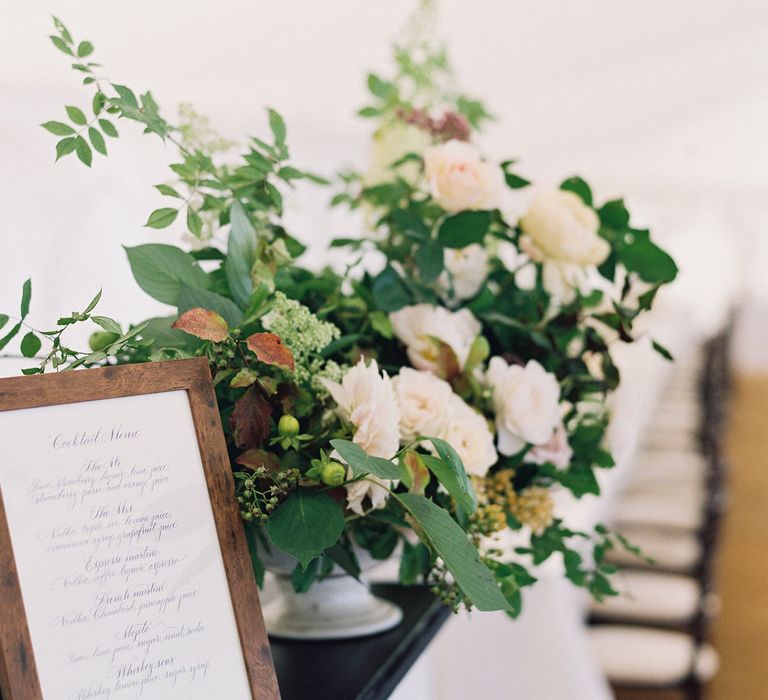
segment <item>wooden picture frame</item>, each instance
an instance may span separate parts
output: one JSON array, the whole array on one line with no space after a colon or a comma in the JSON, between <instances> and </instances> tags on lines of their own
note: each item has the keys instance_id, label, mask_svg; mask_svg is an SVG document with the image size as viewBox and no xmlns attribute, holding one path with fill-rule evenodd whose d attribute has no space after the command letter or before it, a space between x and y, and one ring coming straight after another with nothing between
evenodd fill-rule
<instances>
[{"instance_id":1,"label":"wooden picture frame","mask_svg":"<svg viewBox=\"0 0 768 700\"><path fill-rule=\"evenodd\" d=\"M280 697L270 650L259 603L258 593L236 500L232 473L207 361L204 357L184 360L120 366L61 373L0 379L0 412L185 390L188 397L213 516L249 687L253 700L269 700ZM4 700L43 700L12 542L3 496L0 491L0 687Z\"/></svg>"}]
</instances>

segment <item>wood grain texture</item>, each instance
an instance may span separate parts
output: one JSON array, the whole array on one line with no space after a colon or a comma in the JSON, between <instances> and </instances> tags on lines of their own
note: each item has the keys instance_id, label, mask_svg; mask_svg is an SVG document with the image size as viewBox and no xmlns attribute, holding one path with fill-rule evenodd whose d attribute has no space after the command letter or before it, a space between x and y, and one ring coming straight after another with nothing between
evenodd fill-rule
<instances>
[{"instance_id":1,"label":"wood grain texture","mask_svg":"<svg viewBox=\"0 0 768 700\"><path fill-rule=\"evenodd\" d=\"M110 367L72 372L0 379L0 412L4 411L182 390L186 390L188 395L243 655L252 694L254 700L272 700L280 697L269 645L260 608L257 588L235 497L233 478L207 361L203 358L185 360ZM5 700L43 700L38 677L6 518L0 494L0 629L0 689Z\"/></svg>"}]
</instances>

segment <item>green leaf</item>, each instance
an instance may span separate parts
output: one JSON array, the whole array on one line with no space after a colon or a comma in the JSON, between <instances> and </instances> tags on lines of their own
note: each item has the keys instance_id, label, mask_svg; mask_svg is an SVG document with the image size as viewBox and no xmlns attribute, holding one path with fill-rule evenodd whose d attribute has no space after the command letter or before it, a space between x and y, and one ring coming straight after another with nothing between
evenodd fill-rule
<instances>
[{"instance_id":1,"label":"green leaf","mask_svg":"<svg viewBox=\"0 0 768 700\"><path fill-rule=\"evenodd\" d=\"M649 283L670 282L675 279L678 271L677 266L671 256L651 241L649 231L645 230L632 229L623 235L615 244L621 260L629 272L636 272L642 280Z\"/></svg>"},{"instance_id":2,"label":"green leaf","mask_svg":"<svg viewBox=\"0 0 768 700\"><path fill-rule=\"evenodd\" d=\"M118 132L115 126L107 119L102 118L98 120L99 126L106 135L113 138L118 138Z\"/></svg>"},{"instance_id":3,"label":"green leaf","mask_svg":"<svg viewBox=\"0 0 768 700\"><path fill-rule=\"evenodd\" d=\"M7 324L10 319L9 315L4 314L0 314L0 329L1 329Z\"/></svg>"},{"instance_id":4,"label":"green leaf","mask_svg":"<svg viewBox=\"0 0 768 700\"><path fill-rule=\"evenodd\" d=\"M22 322L26 318L29 312L31 299L32 287L31 279L27 279L23 284L22 291L22 295L20 307L20 313Z\"/></svg>"},{"instance_id":5,"label":"green leaf","mask_svg":"<svg viewBox=\"0 0 768 700\"><path fill-rule=\"evenodd\" d=\"M463 248L474 243L481 243L490 228L492 216L490 211L465 211L446 218L442 223L438 231L438 239L443 246L451 248Z\"/></svg>"},{"instance_id":6,"label":"green leaf","mask_svg":"<svg viewBox=\"0 0 768 700\"><path fill-rule=\"evenodd\" d=\"M365 118L373 118L377 117L381 114L380 110L376 108L371 106L367 106L362 108L357 112L358 116Z\"/></svg>"},{"instance_id":7,"label":"green leaf","mask_svg":"<svg viewBox=\"0 0 768 700\"><path fill-rule=\"evenodd\" d=\"M87 118L83 111L75 106L69 105L64 107L67 114L72 122L78 125L83 125L87 124Z\"/></svg>"},{"instance_id":8,"label":"green leaf","mask_svg":"<svg viewBox=\"0 0 768 700\"><path fill-rule=\"evenodd\" d=\"M669 350L662 345L655 341L652 341L652 346L656 352L669 361L673 362L675 360Z\"/></svg>"},{"instance_id":9,"label":"green leaf","mask_svg":"<svg viewBox=\"0 0 768 700\"><path fill-rule=\"evenodd\" d=\"M20 346L21 351L23 356L29 358L34 357L40 349L42 345L41 341L34 332L30 331L22 338Z\"/></svg>"},{"instance_id":10,"label":"green leaf","mask_svg":"<svg viewBox=\"0 0 768 700\"><path fill-rule=\"evenodd\" d=\"M141 336L146 339L154 339L153 345L158 348L194 349L202 343L198 339L184 332L172 328L172 324L177 320L177 315L166 317L155 317L148 320Z\"/></svg>"},{"instance_id":11,"label":"green leaf","mask_svg":"<svg viewBox=\"0 0 768 700\"><path fill-rule=\"evenodd\" d=\"M368 316L368 319L373 329L381 336L388 339L392 339L394 336L393 326L391 321L387 315L380 311L371 311Z\"/></svg>"},{"instance_id":12,"label":"green leaf","mask_svg":"<svg viewBox=\"0 0 768 700\"><path fill-rule=\"evenodd\" d=\"M227 258L223 265L228 284L233 298L238 305L243 308L247 307L254 289L251 271L257 258L258 236L254 227L240 203L236 200L232 205L230 211L231 226L228 238L227 251Z\"/></svg>"},{"instance_id":13,"label":"green leaf","mask_svg":"<svg viewBox=\"0 0 768 700\"><path fill-rule=\"evenodd\" d=\"M273 544L283 552L297 559L303 567L337 542L345 527L345 520L341 506L330 497L320 492L304 488L297 488L273 513L265 527Z\"/></svg>"},{"instance_id":14,"label":"green leaf","mask_svg":"<svg viewBox=\"0 0 768 700\"><path fill-rule=\"evenodd\" d=\"M49 121L41 124L42 127L51 133L58 136L64 136L75 133L75 129L64 123L56 121Z\"/></svg>"},{"instance_id":15,"label":"green leaf","mask_svg":"<svg viewBox=\"0 0 768 700\"><path fill-rule=\"evenodd\" d=\"M106 103L106 97L103 92L99 90L94 94L92 102L92 109L95 116L101 113Z\"/></svg>"},{"instance_id":16,"label":"green leaf","mask_svg":"<svg viewBox=\"0 0 768 700\"><path fill-rule=\"evenodd\" d=\"M591 207L593 204L593 195L590 187L586 181L576 175L563 181L560 185L560 189L564 191L569 191L578 195L586 205Z\"/></svg>"},{"instance_id":17,"label":"green leaf","mask_svg":"<svg viewBox=\"0 0 768 700\"><path fill-rule=\"evenodd\" d=\"M77 145L77 138L73 137L66 137L59 141L56 146L56 162L62 157L74 151Z\"/></svg>"},{"instance_id":18,"label":"green leaf","mask_svg":"<svg viewBox=\"0 0 768 700\"><path fill-rule=\"evenodd\" d=\"M243 313L237 305L229 299L219 294L208 290L193 287L181 282L178 300L178 309L180 314L193 308L202 308L218 313L227 323L230 328L238 327L243 321L244 317Z\"/></svg>"},{"instance_id":19,"label":"green leaf","mask_svg":"<svg viewBox=\"0 0 768 700\"><path fill-rule=\"evenodd\" d=\"M427 284L432 283L442 273L444 266L444 250L442 245L435 241L429 241L417 247L414 257L414 260L421 274L422 280Z\"/></svg>"},{"instance_id":20,"label":"green leaf","mask_svg":"<svg viewBox=\"0 0 768 700\"><path fill-rule=\"evenodd\" d=\"M624 229L629 225L630 215L622 199L609 201L598 210L599 218L603 224L615 229Z\"/></svg>"},{"instance_id":21,"label":"green leaf","mask_svg":"<svg viewBox=\"0 0 768 700\"><path fill-rule=\"evenodd\" d=\"M531 184L530 181L510 171L510 167L516 162L511 160L501 163L501 167L504 173L505 181L508 187L512 189L521 189Z\"/></svg>"},{"instance_id":22,"label":"green leaf","mask_svg":"<svg viewBox=\"0 0 768 700\"><path fill-rule=\"evenodd\" d=\"M133 275L142 290L158 301L176 306L179 300L181 283L197 289L206 289L209 285L209 278L192 256L177 247L163 244L146 244L133 247L125 247Z\"/></svg>"},{"instance_id":23,"label":"green leaf","mask_svg":"<svg viewBox=\"0 0 768 700\"><path fill-rule=\"evenodd\" d=\"M13 326L9 332L4 336L0 340L0 350L4 349L8 344L18 333L22 326L22 322L18 322L15 326Z\"/></svg>"},{"instance_id":24,"label":"green leaf","mask_svg":"<svg viewBox=\"0 0 768 700\"><path fill-rule=\"evenodd\" d=\"M89 55L93 52L94 48L91 42L87 41L81 41L77 48L77 56L81 58L85 57Z\"/></svg>"},{"instance_id":25,"label":"green leaf","mask_svg":"<svg viewBox=\"0 0 768 700\"><path fill-rule=\"evenodd\" d=\"M81 136L77 136L76 139L75 150L78 157L86 166L90 167L92 162L92 151L87 141Z\"/></svg>"},{"instance_id":26,"label":"green leaf","mask_svg":"<svg viewBox=\"0 0 768 700\"><path fill-rule=\"evenodd\" d=\"M89 127L88 131L88 135L91 142L95 150L103 155L107 155L107 151L103 136L101 134L97 129L93 127Z\"/></svg>"},{"instance_id":27,"label":"green leaf","mask_svg":"<svg viewBox=\"0 0 768 700\"><path fill-rule=\"evenodd\" d=\"M82 313L88 314L96 307L100 300L102 295L102 290L99 291L92 299Z\"/></svg>"},{"instance_id":28,"label":"green leaf","mask_svg":"<svg viewBox=\"0 0 768 700\"><path fill-rule=\"evenodd\" d=\"M178 198L182 198L176 189L168 185L164 184L159 184L154 186L160 193L166 196L170 196Z\"/></svg>"},{"instance_id":29,"label":"green leaf","mask_svg":"<svg viewBox=\"0 0 768 700\"><path fill-rule=\"evenodd\" d=\"M63 39L57 36L49 36L54 46L66 54L70 56L74 56L74 53L71 48L67 45Z\"/></svg>"},{"instance_id":30,"label":"green leaf","mask_svg":"<svg viewBox=\"0 0 768 700\"><path fill-rule=\"evenodd\" d=\"M273 134L275 140L275 144L281 151L284 147L287 133L285 123L280 114L273 109L269 108L268 111L270 128Z\"/></svg>"},{"instance_id":31,"label":"green leaf","mask_svg":"<svg viewBox=\"0 0 768 700\"><path fill-rule=\"evenodd\" d=\"M401 559L399 569L399 579L402 584L407 585L413 585L417 583L419 577L425 569L429 561L429 549L421 541L414 545L403 538L403 545Z\"/></svg>"},{"instance_id":32,"label":"green leaf","mask_svg":"<svg viewBox=\"0 0 768 700\"><path fill-rule=\"evenodd\" d=\"M380 77L372 73L367 76L367 84L368 88L373 95L383 100L387 99L393 94L395 89L392 83L381 79Z\"/></svg>"},{"instance_id":33,"label":"green leaf","mask_svg":"<svg viewBox=\"0 0 768 700\"><path fill-rule=\"evenodd\" d=\"M317 578L318 578L320 558L315 558L305 567L299 564L297 564L292 573L291 580L295 592L300 593L306 593Z\"/></svg>"},{"instance_id":34,"label":"green leaf","mask_svg":"<svg viewBox=\"0 0 768 700\"><path fill-rule=\"evenodd\" d=\"M124 85L114 84L112 85L120 97L120 100L130 107L137 109L139 106L138 101L133 91Z\"/></svg>"},{"instance_id":35,"label":"green leaf","mask_svg":"<svg viewBox=\"0 0 768 700\"><path fill-rule=\"evenodd\" d=\"M326 550L325 554L329 557L348 574L358 580L361 572L360 565L354 552L347 542L342 538L337 541L334 545Z\"/></svg>"},{"instance_id":36,"label":"green leaf","mask_svg":"<svg viewBox=\"0 0 768 700\"><path fill-rule=\"evenodd\" d=\"M202 231L202 221L200 216L188 205L186 217L187 227L190 233L200 238Z\"/></svg>"},{"instance_id":37,"label":"green leaf","mask_svg":"<svg viewBox=\"0 0 768 700\"><path fill-rule=\"evenodd\" d=\"M108 317L95 315L91 317L91 320L108 332L117 334L118 336L122 336L122 330L119 324L114 320Z\"/></svg>"},{"instance_id":38,"label":"green leaf","mask_svg":"<svg viewBox=\"0 0 768 700\"><path fill-rule=\"evenodd\" d=\"M350 441L338 439L330 441L341 457L349 466L354 476L358 477L371 474L383 479L392 480L400 478L400 471L397 465L386 459L369 455L358 445Z\"/></svg>"},{"instance_id":39,"label":"green leaf","mask_svg":"<svg viewBox=\"0 0 768 700\"><path fill-rule=\"evenodd\" d=\"M379 310L386 312L397 310L407 305L411 302L411 295L405 287L399 275L389 264L373 281L372 292L375 303Z\"/></svg>"},{"instance_id":40,"label":"green leaf","mask_svg":"<svg viewBox=\"0 0 768 700\"><path fill-rule=\"evenodd\" d=\"M158 229L166 228L172 224L177 217L179 210L175 208L165 207L154 210L150 215L145 225L147 227Z\"/></svg>"},{"instance_id":41,"label":"green leaf","mask_svg":"<svg viewBox=\"0 0 768 700\"><path fill-rule=\"evenodd\" d=\"M477 549L469 540L466 533L451 517L448 512L425 497L415 494L393 494L396 498L418 523L432 548L443 561L466 597L481 611L504 610L508 608L507 600L499 588L491 571L481 560Z\"/></svg>"},{"instance_id":42,"label":"green leaf","mask_svg":"<svg viewBox=\"0 0 768 700\"><path fill-rule=\"evenodd\" d=\"M459 459L458 464L428 455L419 455L423 462L467 515L474 512L477 506L477 498L463 466Z\"/></svg>"}]
</instances>

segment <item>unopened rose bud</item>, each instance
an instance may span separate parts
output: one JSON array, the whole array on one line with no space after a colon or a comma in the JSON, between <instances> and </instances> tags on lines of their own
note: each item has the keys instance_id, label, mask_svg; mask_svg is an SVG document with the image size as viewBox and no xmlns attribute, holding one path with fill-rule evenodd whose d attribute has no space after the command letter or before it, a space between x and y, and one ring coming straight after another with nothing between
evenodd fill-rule
<instances>
[{"instance_id":1,"label":"unopened rose bud","mask_svg":"<svg viewBox=\"0 0 768 700\"><path fill-rule=\"evenodd\" d=\"M298 435L300 427L298 420L294 416L287 414L280 417L278 424L278 432L281 437L293 437Z\"/></svg>"},{"instance_id":2,"label":"unopened rose bud","mask_svg":"<svg viewBox=\"0 0 768 700\"><path fill-rule=\"evenodd\" d=\"M335 487L340 485L345 481L346 475L346 470L344 466L338 462L333 461L325 464L322 468L320 476L321 481L326 485Z\"/></svg>"}]
</instances>

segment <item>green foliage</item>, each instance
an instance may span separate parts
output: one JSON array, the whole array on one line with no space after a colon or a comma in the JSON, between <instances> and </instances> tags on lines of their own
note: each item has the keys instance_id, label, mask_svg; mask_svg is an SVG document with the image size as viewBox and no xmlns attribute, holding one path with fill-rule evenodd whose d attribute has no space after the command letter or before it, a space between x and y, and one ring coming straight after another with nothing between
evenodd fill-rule
<instances>
[{"instance_id":1,"label":"green foliage","mask_svg":"<svg viewBox=\"0 0 768 700\"><path fill-rule=\"evenodd\" d=\"M467 600L481 611L503 610L508 607L506 599L500 590L489 568L481 561L477 548L467 539L463 530L450 516L445 510L425 497L414 494L397 494L396 498L410 514L421 528L426 542L444 562Z\"/></svg>"},{"instance_id":2,"label":"green foliage","mask_svg":"<svg viewBox=\"0 0 768 700\"><path fill-rule=\"evenodd\" d=\"M491 212L485 211L464 211L445 219L440 226L437 235L441 244L449 248L463 248L472 244L481 243L488 232L492 221Z\"/></svg>"},{"instance_id":3,"label":"green foliage","mask_svg":"<svg viewBox=\"0 0 768 700\"><path fill-rule=\"evenodd\" d=\"M266 525L266 529L273 544L286 553L296 558L304 568L324 551L335 544L341 535L345 524L342 510L332 498L319 492L305 488L299 488L276 510Z\"/></svg>"},{"instance_id":4,"label":"green foliage","mask_svg":"<svg viewBox=\"0 0 768 700\"><path fill-rule=\"evenodd\" d=\"M155 299L164 303L176 306L179 301L182 283L197 289L207 289L210 283L208 277L191 255L176 247L164 244L146 244L125 248L134 278L143 291Z\"/></svg>"},{"instance_id":5,"label":"green foliage","mask_svg":"<svg viewBox=\"0 0 768 700\"><path fill-rule=\"evenodd\" d=\"M329 442L349 466L355 478L363 477L371 474L382 479L397 479L401 476L397 466L388 460L368 455L361 447L348 440L333 439Z\"/></svg>"}]
</instances>

